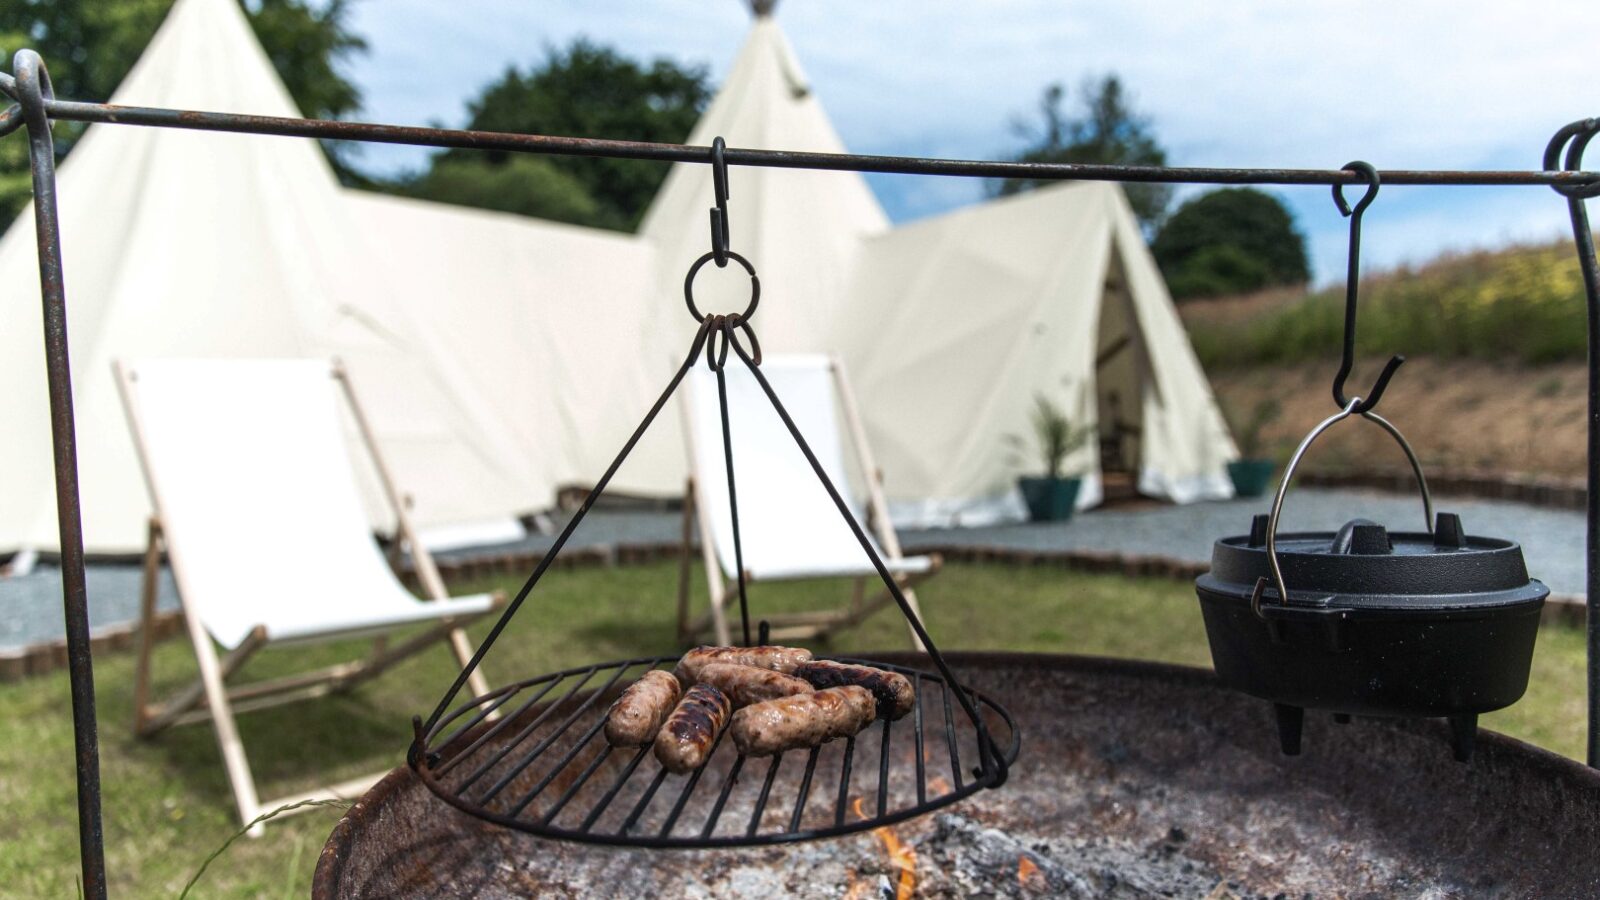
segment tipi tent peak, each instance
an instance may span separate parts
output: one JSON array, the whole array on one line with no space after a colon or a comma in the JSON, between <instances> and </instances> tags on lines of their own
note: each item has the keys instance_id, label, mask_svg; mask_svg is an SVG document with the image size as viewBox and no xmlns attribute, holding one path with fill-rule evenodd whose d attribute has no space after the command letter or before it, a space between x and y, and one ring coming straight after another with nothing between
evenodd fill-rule
<instances>
[{"instance_id":1,"label":"tipi tent peak","mask_svg":"<svg viewBox=\"0 0 1600 900\"><path fill-rule=\"evenodd\" d=\"M366 404L399 481L413 492L418 523L439 526L504 517L510 503L542 506L549 487L488 418L489 411L457 367L438 364L428 329L390 301L397 289L386 254L355 224L319 145L311 140L99 125L91 127L60 168L58 185L79 442L85 545L91 553L127 553L142 547L149 508L110 369L115 358L332 356L341 358ZM236 1L179 0L111 100L116 103L296 116L297 111ZM0 362L8 389L0 393L0 419L15 431L0 472L0 549L55 549L56 531L37 293L13 290L0 300ZM32 216L25 211L0 241L0 278L12 285L38 284ZM373 490L374 525L388 528Z\"/></svg>"}]
</instances>

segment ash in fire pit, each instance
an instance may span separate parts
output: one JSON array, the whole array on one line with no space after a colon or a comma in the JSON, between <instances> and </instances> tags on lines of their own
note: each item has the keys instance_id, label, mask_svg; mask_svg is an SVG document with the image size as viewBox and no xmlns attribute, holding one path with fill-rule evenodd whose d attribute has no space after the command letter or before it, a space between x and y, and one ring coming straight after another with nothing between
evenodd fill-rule
<instances>
[{"instance_id":1,"label":"ash in fire pit","mask_svg":"<svg viewBox=\"0 0 1600 900\"><path fill-rule=\"evenodd\" d=\"M983 825L976 820L954 813L936 816L931 834L917 845L919 868L918 897L959 898L978 896L1022 898L1043 896L1077 898L1126 897L1203 897L1217 889L1224 880L1205 863L1184 854L1187 835L1181 828L1170 829L1166 839L1142 846L1126 840L1103 836L1064 840Z\"/></svg>"}]
</instances>

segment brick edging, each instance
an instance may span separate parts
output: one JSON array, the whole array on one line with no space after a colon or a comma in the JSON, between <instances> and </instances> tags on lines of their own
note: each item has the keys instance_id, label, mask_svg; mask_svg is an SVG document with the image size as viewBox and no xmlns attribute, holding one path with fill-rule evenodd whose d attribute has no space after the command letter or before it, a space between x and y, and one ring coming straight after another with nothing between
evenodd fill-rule
<instances>
[{"instance_id":1,"label":"brick edging","mask_svg":"<svg viewBox=\"0 0 1600 900\"><path fill-rule=\"evenodd\" d=\"M0 683L16 681L65 668L68 662L65 638L61 638L15 648L0 649ZM92 653L97 654L134 648L138 638L139 626L137 620L94 630L91 634L90 645ZM153 622L153 634L155 641L159 642L182 632L182 612L170 610L159 613Z\"/></svg>"},{"instance_id":2,"label":"brick edging","mask_svg":"<svg viewBox=\"0 0 1600 900\"><path fill-rule=\"evenodd\" d=\"M1079 572L1190 581L1209 570L1209 563L1151 554L1132 554L1110 551L1025 549L992 545L932 544L915 547L910 553L940 555L947 561L965 563L1001 563L1010 565L1055 567ZM579 548L564 553L557 557L553 568L569 569L584 567L640 564L676 558L680 551L678 543L659 542ZM458 582L514 573L526 573L535 566L543 554L530 551L436 560L438 570L447 581ZM66 667L65 640L56 640L0 653L0 682L15 681ZM1545 620L1581 626L1585 619L1585 605L1582 596L1552 595L1544 609ZM132 648L137 637L138 623L128 623L99 631L91 637L91 647L96 654ZM177 610L160 613L155 622L155 637L158 642L181 632L183 619ZM401 577L408 587L416 588L414 573L407 571Z\"/></svg>"}]
</instances>

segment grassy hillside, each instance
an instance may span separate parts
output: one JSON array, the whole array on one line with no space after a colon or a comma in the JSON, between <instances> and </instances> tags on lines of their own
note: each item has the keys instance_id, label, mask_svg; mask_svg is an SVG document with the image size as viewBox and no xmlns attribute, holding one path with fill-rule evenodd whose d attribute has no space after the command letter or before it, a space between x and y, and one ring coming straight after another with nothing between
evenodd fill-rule
<instances>
[{"instance_id":1,"label":"grassy hillside","mask_svg":"<svg viewBox=\"0 0 1600 900\"><path fill-rule=\"evenodd\" d=\"M1448 256L1414 269L1404 268L1363 280L1357 350L1366 357L1397 353L1540 364L1584 359L1586 329L1582 278L1571 242ZM1338 356L1342 335L1344 288L1340 286L1301 297L1269 297L1257 302L1193 302L1182 308L1196 350L1209 372Z\"/></svg>"}]
</instances>

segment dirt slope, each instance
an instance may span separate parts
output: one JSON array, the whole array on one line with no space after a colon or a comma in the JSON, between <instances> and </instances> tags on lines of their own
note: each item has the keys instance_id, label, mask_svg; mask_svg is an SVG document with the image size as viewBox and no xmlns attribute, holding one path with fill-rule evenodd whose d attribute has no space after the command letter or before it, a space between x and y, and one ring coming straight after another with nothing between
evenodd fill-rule
<instances>
[{"instance_id":1,"label":"dirt slope","mask_svg":"<svg viewBox=\"0 0 1600 900\"><path fill-rule=\"evenodd\" d=\"M1440 360L1423 357L1409 359L1394 378L1378 410L1404 432L1427 467L1577 478L1584 472L1586 368L1578 363L1533 367L1499 366L1467 360ZM1210 379L1220 401L1243 416L1265 397L1276 397L1282 405L1282 415L1264 430L1264 445L1282 459L1316 422L1336 411L1329 389L1336 364L1320 361L1290 366L1277 365L1213 373ZM1378 427L1369 424L1345 423L1318 442L1306 464L1322 471L1403 468L1401 453ZM1351 394L1365 390L1382 366L1382 359L1360 361L1346 387Z\"/></svg>"}]
</instances>

